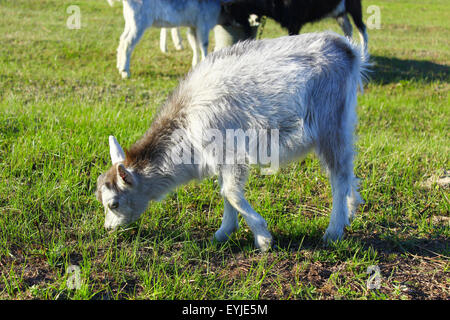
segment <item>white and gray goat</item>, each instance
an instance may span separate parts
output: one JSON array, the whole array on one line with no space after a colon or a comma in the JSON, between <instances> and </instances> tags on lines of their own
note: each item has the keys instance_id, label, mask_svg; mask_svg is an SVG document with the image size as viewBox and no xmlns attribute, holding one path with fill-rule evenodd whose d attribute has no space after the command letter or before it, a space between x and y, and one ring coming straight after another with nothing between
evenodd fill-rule
<instances>
[{"instance_id":1,"label":"white and gray goat","mask_svg":"<svg viewBox=\"0 0 450 320\"><path fill-rule=\"evenodd\" d=\"M269 159L280 166L299 159L313 149L327 170L332 188L333 205L329 224L323 240L336 240L342 238L345 226L349 225L361 200L353 170L354 148L354 129L357 118L356 111L358 85L362 90L362 81L368 62L364 50L337 33L327 32L253 41L245 41L212 53L188 73L161 108L146 134L125 152L113 136L109 138L112 167L98 178L96 196L105 208L105 229L111 229L136 221L147 207L150 200L160 200L173 189L192 180L217 175L224 201L224 213L221 226L213 237L219 241L225 241L238 227L238 212L242 215L253 232L256 246L264 252L270 248L272 241L266 222L251 206L244 196L244 186L247 180L250 164L269 165L264 154L270 154ZM237 132L244 133L244 143L237 141ZM253 131L259 138L250 142ZM267 137L268 130L275 133Z\"/></svg>"},{"instance_id":2,"label":"white and gray goat","mask_svg":"<svg viewBox=\"0 0 450 320\"><path fill-rule=\"evenodd\" d=\"M192 65L194 66L199 62L200 58L203 60L207 54L209 42L209 32L217 23L220 15L221 7L221 2L226 2L226 0L122 0L123 4L123 12L125 23L125 28L120 38L120 42L117 51L117 67L122 77L126 78L130 76L130 60L132 52L147 28L153 27L163 27L163 28L184 26L188 27L187 36L188 41L193 50L193 56ZM113 5L114 1L122 1L120 0L108 0L109 4ZM200 57L198 54L198 46L200 49Z\"/></svg>"}]
</instances>

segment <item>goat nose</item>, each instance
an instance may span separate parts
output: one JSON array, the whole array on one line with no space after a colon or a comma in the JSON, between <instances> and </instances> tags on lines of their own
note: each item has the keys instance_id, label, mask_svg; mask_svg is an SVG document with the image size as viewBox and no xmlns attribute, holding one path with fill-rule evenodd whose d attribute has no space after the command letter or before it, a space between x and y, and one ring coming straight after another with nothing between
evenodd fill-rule
<instances>
[{"instance_id":1,"label":"goat nose","mask_svg":"<svg viewBox=\"0 0 450 320\"><path fill-rule=\"evenodd\" d=\"M108 203L108 207L111 209L115 209L118 208L119 204L117 201L113 201L113 202Z\"/></svg>"}]
</instances>

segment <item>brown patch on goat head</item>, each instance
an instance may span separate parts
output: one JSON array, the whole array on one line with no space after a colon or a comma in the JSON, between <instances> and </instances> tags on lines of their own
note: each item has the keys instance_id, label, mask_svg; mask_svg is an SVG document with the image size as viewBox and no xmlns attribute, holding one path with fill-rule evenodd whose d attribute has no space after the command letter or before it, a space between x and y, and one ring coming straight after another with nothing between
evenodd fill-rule
<instances>
[{"instance_id":1,"label":"brown patch on goat head","mask_svg":"<svg viewBox=\"0 0 450 320\"><path fill-rule=\"evenodd\" d=\"M102 194L101 190L103 185L105 185L108 189L113 190L118 190L117 183L117 170L116 165L112 165L110 169L106 172L98 177L97 181L97 185L96 196L98 201L102 203Z\"/></svg>"},{"instance_id":2,"label":"brown patch on goat head","mask_svg":"<svg viewBox=\"0 0 450 320\"><path fill-rule=\"evenodd\" d=\"M165 152L173 141L171 136L175 130L182 128L183 124L184 124L185 114L183 109L186 104L180 93L179 95L180 88L177 88L168 99L166 103L152 124L150 128L141 139L132 145L129 149L125 149L126 158L123 164L128 168L133 168L142 169L146 167L151 163L156 164L160 155Z\"/></svg>"}]
</instances>

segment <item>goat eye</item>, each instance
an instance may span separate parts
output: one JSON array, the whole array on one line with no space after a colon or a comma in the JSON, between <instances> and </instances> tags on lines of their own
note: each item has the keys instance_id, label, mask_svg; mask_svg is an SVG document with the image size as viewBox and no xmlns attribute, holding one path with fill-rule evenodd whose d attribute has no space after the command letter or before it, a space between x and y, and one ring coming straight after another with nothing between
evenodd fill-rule
<instances>
[{"instance_id":1,"label":"goat eye","mask_svg":"<svg viewBox=\"0 0 450 320\"><path fill-rule=\"evenodd\" d=\"M115 209L119 207L119 202L117 201L113 201L109 203L108 202L108 207L111 209Z\"/></svg>"}]
</instances>

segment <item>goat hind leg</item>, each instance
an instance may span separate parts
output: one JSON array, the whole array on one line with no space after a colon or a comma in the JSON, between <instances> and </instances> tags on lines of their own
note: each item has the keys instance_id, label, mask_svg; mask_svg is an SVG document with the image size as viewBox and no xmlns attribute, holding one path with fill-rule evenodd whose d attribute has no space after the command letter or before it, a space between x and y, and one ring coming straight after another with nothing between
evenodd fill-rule
<instances>
[{"instance_id":1,"label":"goat hind leg","mask_svg":"<svg viewBox=\"0 0 450 320\"><path fill-rule=\"evenodd\" d=\"M343 31L345 35L348 39L352 39L353 29L351 24L348 18L347 14L345 14L338 16L336 19L337 22Z\"/></svg>"},{"instance_id":2,"label":"goat hind leg","mask_svg":"<svg viewBox=\"0 0 450 320\"><path fill-rule=\"evenodd\" d=\"M178 51L183 49L182 40L179 30L179 28L174 27L176 28L171 28L171 36L176 50L178 50ZM166 53L168 52L167 43L167 29L165 28L161 28L160 39L160 48L161 52Z\"/></svg>"},{"instance_id":3,"label":"goat hind leg","mask_svg":"<svg viewBox=\"0 0 450 320\"><path fill-rule=\"evenodd\" d=\"M174 44L176 50L178 51L183 49L182 39L181 37L179 28L172 28L171 31L172 40Z\"/></svg>"},{"instance_id":4,"label":"goat hind leg","mask_svg":"<svg viewBox=\"0 0 450 320\"><path fill-rule=\"evenodd\" d=\"M194 67L198 62L198 51L197 44L196 33L194 29L192 28L188 28L187 31L187 38L190 46L191 46L193 53L192 66Z\"/></svg>"},{"instance_id":5,"label":"goat hind leg","mask_svg":"<svg viewBox=\"0 0 450 320\"><path fill-rule=\"evenodd\" d=\"M346 6L347 11L352 17L353 21L359 32L360 39L363 47L366 53L368 50L368 37L367 30L366 26L363 21L362 10L361 1L358 1L354 0L352 1L347 1Z\"/></svg>"},{"instance_id":6,"label":"goat hind leg","mask_svg":"<svg viewBox=\"0 0 450 320\"><path fill-rule=\"evenodd\" d=\"M210 29L206 27L201 27L203 28L197 28L196 31L196 37L199 48L200 46L201 60L204 60L208 52L209 40L209 35Z\"/></svg>"},{"instance_id":7,"label":"goat hind leg","mask_svg":"<svg viewBox=\"0 0 450 320\"><path fill-rule=\"evenodd\" d=\"M352 137L341 132L341 134L336 134L335 138L323 139L327 140L319 151L319 156L327 167L329 174L329 178L331 185L333 201L329 224L324 236L324 241L335 241L341 239L344 233L344 228L349 225L352 218L353 218L358 205L362 201L357 190L357 180L354 175L353 170L353 156Z\"/></svg>"},{"instance_id":8,"label":"goat hind leg","mask_svg":"<svg viewBox=\"0 0 450 320\"><path fill-rule=\"evenodd\" d=\"M340 240L344 234L344 230L345 226L349 225L350 221L348 211L347 198L351 193L351 186L349 180L352 177L347 173L341 172L334 170L331 171L330 178L333 199L332 210L328 227L323 238L326 241L333 241Z\"/></svg>"},{"instance_id":9,"label":"goat hind leg","mask_svg":"<svg viewBox=\"0 0 450 320\"><path fill-rule=\"evenodd\" d=\"M300 31L302 26L298 25L292 25L288 27L288 34L289 36L293 36L298 35Z\"/></svg>"}]
</instances>

